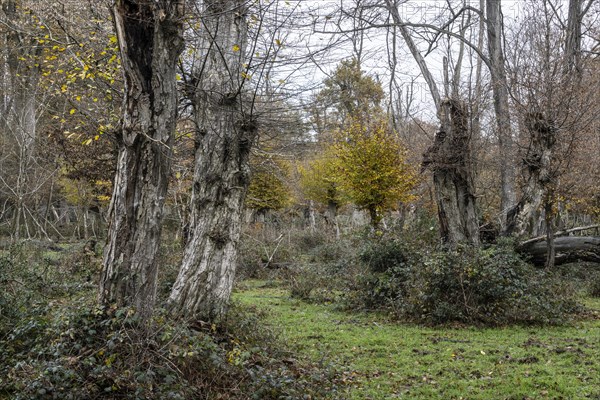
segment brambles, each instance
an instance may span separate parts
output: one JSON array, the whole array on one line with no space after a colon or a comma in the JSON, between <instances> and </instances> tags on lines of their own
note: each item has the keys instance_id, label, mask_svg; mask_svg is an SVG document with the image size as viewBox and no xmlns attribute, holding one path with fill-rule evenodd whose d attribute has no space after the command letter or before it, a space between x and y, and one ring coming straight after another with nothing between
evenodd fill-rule
<instances>
[{"instance_id":1,"label":"brambles","mask_svg":"<svg viewBox=\"0 0 600 400\"><path fill-rule=\"evenodd\" d=\"M572 292L566 283L560 282L552 273L534 268L519 256L510 242L506 242L480 249L466 246L453 249L425 249L393 239L368 245L363 254L362 260L372 273L366 279L364 296L366 304L371 307L382 307L391 309L400 317L436 324L454 322L496 325L519 323L562 323L579 310Z\"/></svg>"}]
</instances>

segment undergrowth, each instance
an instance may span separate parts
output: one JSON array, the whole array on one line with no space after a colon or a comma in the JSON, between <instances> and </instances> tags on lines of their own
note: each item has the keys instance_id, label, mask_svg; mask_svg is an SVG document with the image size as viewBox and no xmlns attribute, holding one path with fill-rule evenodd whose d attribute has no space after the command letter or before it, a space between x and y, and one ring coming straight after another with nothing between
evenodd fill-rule
<instances>
[{"instance_id":1,"label":"undergrowth","mask_svg":"<svg viewBox=\"0 0 600 400\"><path fill-rule=\"evenodd\" d=\"M164 310L158 309L150 321L142 322L131 309L99 309L95 301L95 285L86 284L89 271L78 264L78 271L72 271L72 253L54 254L60 262L54 262L43 275L47 264L31 263L31 254L18 247L0 255L4 286L18 280L23 289L0 292L2 315L0 322L0 399L7 399L188 399L277 399L330 398L335 391L335 370L297 360L262 322L263 313L248 306L232 306L226 318L218 324L189 324L174 320ZM59 259L71 260L68 264Z\"/></svg>"},{"instance_id":2,"label":"undergrowth","mask_svg":"<svg viewBox=\"0 0 600 400\"><path fill-rule=\"evenodd\" d=\"M334 390L330 384L332 371L317 370L301 364L273 345L277 341L267 329L260 329L261 323L254 312L235 308L221 325L200 325L193 327L170 320L164 312L160 312L146 325L142 325L131 310L123 309L104 311L97 308L88 300L83 298L75 300L80 306L51 304L33 310L26 318L22 318L1 343L3 350L0 356L0 376L7 377L0 382L0 392L12 399L203 399L298 399L306 394L326 399Z\"/></svg>"},{"instance_id":3,"label":"undergrowth","mask_svg":"<svg viewBox=\"0 0 600 400\"><path fill-rule=\"evenodd\" d=\"M535 268L515 252L513 243L506 241L480 248L461 246L450 249L435 247L428 248L396 238L369 243L365 245L359 257L367 268L357 300L367 307L391 309L398 317L434 324L457 322L473 324L500 325L520 323L531 324L562 324L579 311L574 287L555 273Z\"/></svg>"}]
</instances>

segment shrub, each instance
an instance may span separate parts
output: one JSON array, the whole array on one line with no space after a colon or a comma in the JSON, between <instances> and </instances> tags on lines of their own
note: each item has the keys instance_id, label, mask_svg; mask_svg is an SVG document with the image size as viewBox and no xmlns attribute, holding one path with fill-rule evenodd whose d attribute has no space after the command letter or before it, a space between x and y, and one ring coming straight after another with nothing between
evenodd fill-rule
<instances>
[{"instance_id":1,"label":"shrub","mask_svg":"<svg viewBox=\"0 0 600 400\"><path fill-rule=\"evenodd\" d=\"M89 275L88 271L72 270L70 265L64 267L56 252L50 251L34 243L22 242L11 245L6 251L0 251L0 313L0 334L4 327L9 327L19 318L23 310L27 310L40 303L45 304L49 299L73 293L81 289L88 282L81 282L78 278ZM60 253L61 258L69 260L74 260L79 257L80 251Z\"/></svg>"},{"instance_id":2,"label":"shrub","mask_svg":"<svg viewBox=\"0 0 600 400\"><path fill-rule=\"evenodd\" d=\"M561 323L568 314L575 312L577 308L570 289L567 284L549 273L536 269L527 263L515 252L511 243L504 242L485 248L459 247L452 249L439 249L427 250L414 244L400 242L396 240L383 240L366 248L360 257L370 272L364 279L363 304L371 308L388 308L399 316L435 324L448 322L479 323L492 325L514 323Z\"/></svg>"},{"instance_id":3,"label":"shrub","mask_svg":"<svg viewBox=\"0 0 600 400\"><path fill-rule=\"evenodd\" d=\"M0 397L14 399L155 399L223 398L232 399L300 399L302 393L325 399L336 390L331 378L335 371L300 364L282 350L275 336L266 328L254 310L233 308L221 325L201 324L191 326L168 319L166 312L160 311L148 325L141 325L134 312L128 309L111 309L106 312L93 306L93 300L78 298L70 305L55 305L35 308L21 318L9 333L0 340Z\"/></svg>"},{"instance_id":4,"label":"shrub","mask_svg":"<svg viewBox=\"0 0 600 400\"><path fill-rule=\"evenodd\" d=\"M342 291L350 286L356 276L354 255L355 251L350 240L345 239L334 241L326 241L315 243L314 247L307 249L303 257L289 267L283 277L290 291L291 297L300 299L320 302L333 301L340 295Z\"/></svg>"},{"instance_id":5,"label":"shrub","mask_svg":"<svg viewBox=\"0 0 600 400\"><path fill-rule=\"evenodd\" d=\"M332 280L334 275L324 266L319 264L305 264L295 266L289 269L286 274L285 279L286 284L290 292L290 297L306 301L311 301L322 302L335 300L335 284Z\"/></svg>"}]
</instances>

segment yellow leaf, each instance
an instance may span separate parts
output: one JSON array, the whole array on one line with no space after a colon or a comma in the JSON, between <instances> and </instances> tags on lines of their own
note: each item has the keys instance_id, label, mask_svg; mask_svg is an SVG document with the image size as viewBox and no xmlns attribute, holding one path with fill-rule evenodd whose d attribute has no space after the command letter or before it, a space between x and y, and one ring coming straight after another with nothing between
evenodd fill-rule
<instances>
[{"instance_id":1,"label":"yellow leaf","mask_svg":"<svg viewBox=\"0 0 600 400\"><path fill-rule=\"evenodd\" d=\"M76 112L76 109L74 108L72 108L69 113L72 115Z\"/></svg>"},{"instance_id":2,"label":"yellow leaf","mask_svg":"<svg viewBox=\"0 0 600 400\"><path fill-rule=\"evenodd\" d=\"M237 45L234 45L232 49L233 49L234 52L236 52L240 51L240 46L236 44Z\"/></svg>"}]
</instances>

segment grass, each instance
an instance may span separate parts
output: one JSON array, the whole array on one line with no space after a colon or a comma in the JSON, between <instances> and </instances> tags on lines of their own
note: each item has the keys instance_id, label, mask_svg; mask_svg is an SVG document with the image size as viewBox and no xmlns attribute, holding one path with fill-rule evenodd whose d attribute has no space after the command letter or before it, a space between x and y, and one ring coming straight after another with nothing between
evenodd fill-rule
<instances>
[{"instance_id":1,"label":"grass","mask_svg":"<svg viewBox=\"0 0 600 400\"><path fill-rule=\"evenodd\" d=\"M585 321L562 327L543 327L465 328L449 327L435 328L391 322L381 315L342 312L330 304L310 304L290 298L285 290L259 281L243 282L233 297L243 304L251 304L267 311L267 322L281 332L281 337L296 354L316 362L325 361L334 363L342 373L341 379L347 390L344 399L389 399L400 398L423 399L600 399L600 319ZM586 300L586 306L600 310L600 300Z\"/></svg>"}]
</instances>

